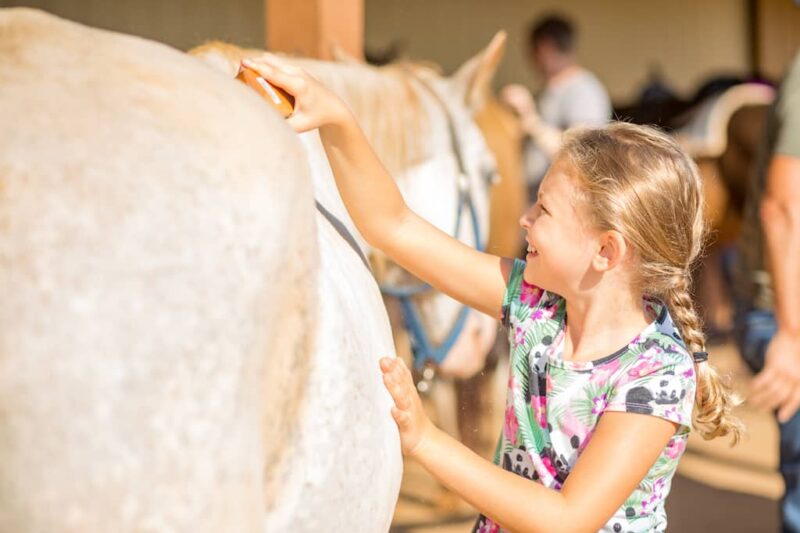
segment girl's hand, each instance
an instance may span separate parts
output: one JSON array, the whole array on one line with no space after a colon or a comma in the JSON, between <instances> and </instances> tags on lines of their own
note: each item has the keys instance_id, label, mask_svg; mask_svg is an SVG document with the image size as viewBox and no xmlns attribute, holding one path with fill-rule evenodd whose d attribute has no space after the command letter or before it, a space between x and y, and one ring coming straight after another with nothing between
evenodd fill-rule
<instances>
[{"instance_id":1,"label":"girl's hand","mask_svg":"<svg viewBox=\"0 0 800 533\"><path fill-rule=\"evenodd\" d=\"M430 432L433 426L425 413L410 372L402 359L385 357L380 360L380 367L383 373L383 381L395 404L391 411L393 417L399 429L402 449L404 455L413 456Z\"/></svg>"},{"instance_id":2,"label":"girl's hand","mask_svg":"<svg viewBox=\"0 0 800 533\"><path fill-rule=\"evenodd\" d=\"M305 132L329 124L335 123L347 117L349 112L345 104L335 95L304 70L272 54L265 53L260 56L242 61L243 65L254 70L271 83L283 89L295 98L295 105L294 112L286 119L290 126L298 132Z\"/></svg>"}]
</instances>

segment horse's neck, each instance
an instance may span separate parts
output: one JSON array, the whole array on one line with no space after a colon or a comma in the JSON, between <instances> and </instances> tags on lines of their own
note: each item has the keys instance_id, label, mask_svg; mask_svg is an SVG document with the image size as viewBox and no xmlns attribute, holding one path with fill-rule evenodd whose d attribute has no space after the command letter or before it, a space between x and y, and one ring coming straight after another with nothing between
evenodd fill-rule
<instances>
[{"instance_id":1,"label":"horse's neck","mask_svg":"<svg viewBox=\"0 0 800 533\"><path fill-rule=\"evenodd\" d=\"M317 76L349 104L381 159L397 157L392 174L406 202L412 210L441 230L473 246L477 245L470 215L464 208L459 232L455 227L459 208L458 183L460 172L456 150L469 166L470 157L487 148L469 114L448 100L448 86L442 79L404 79L395 72L389 75L382 71L354 65L342 65L311 61L301 65ZM341 200L318 135L315 131L302 137L308 151L317 201L347 227L368 256L373 253L356 229ZM433 292L421 302L420 312L434 342L440 342L448 332L460 307L456 302L437 292ZM488 190L476 172L468 172L469 188L477 210L480 233L485 240L488 230ZM375 272L381 282L402 285L414 282L405 270L391 266ZM400 133L408 135L409 130L417 145L399 153L391 151L392 145L387 140L396 139ZM417 117L409 117L408 106L413 106ZM371 91L376 94L364 95Z\"/></svg>"},{"instance_id":2,"label":"horse's neck","mask_svg":"<svg viewBox=\"0 0 800 533\"><path fill-rule=\"evenodd\" d=\"M438 101L416 84L410 82L397 73L358 65L332 63L322 61L304 60L299 63L330 86L351 108L368 136L369 141L391 173L411 208L449 233L455 215L447 208L436 204L436 198L453 196L454 163L445 114ZM301 136L307 150L313 178L316 199L349 229L366 253L370 252L368 245L358 233L343 204L317 132L310 132ZM410 115L412 109L416 111L416 116Z\"/></svg>"},{"instance_id":3,"label":"horse's neck","mask_svg":"<svg viewBox=\"0 0 800 533\"><path fill-rule=\"evenodd\" d=\"M364 128L372 145L385 148L388 140L412 130L417 145L401 153L404 157L395 162L393 176L406 202L412 210L441 230L472 246L476 246L470 214L464 210L459 231L454 232L459 208L458 181L460 173L458 156L468 159L469 152L478 150L479 133L471 118L448 101L445 81L438 79L405 79L396 72L391 73L362 66L305 60L301 65L328 83L351 107ZM314 132L302 136L309 154L316 199L348 228L368 255L371 251L356 229L341 200L318 134ZM481 235L485 239L488 229L488 196L485 183L473 172L468 175L470 189L478 214ZM397 114L397 109L403 106L413 106L419 116L410 118L406 109ZM392 122L379 122L380 114L393 114ZM377 151L381 159L399 154L387 154ZM370 91L383 91L377 96L363 94ZM460 137L457 143L452 136L455 132ZM427 127L417 129L421 123Z\"/></svg>"}]
</instances>

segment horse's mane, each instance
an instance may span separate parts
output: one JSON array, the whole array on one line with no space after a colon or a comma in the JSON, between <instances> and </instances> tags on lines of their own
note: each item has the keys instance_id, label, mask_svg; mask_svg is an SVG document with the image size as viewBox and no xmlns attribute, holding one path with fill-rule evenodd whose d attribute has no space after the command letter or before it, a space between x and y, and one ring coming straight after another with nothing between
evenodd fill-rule
<instances>
[{"instance_id":1,"label":"horse's mane","mask_svg":"<svg viewBox=\"0 0 800 533\"><path fill-rule=\"evenodd\" d=\"M380 67L376 67L354 62L334 62L300 58L288 58L294 63L302 67L341 97L348 105L364 130L378 156L392 174L397 174L423 159L426 155L422 139L427 127L426 117L409 68L403 62ZM189 51L193 55L200 56L210 63L233 76L241 59L260 55L264 51L255 49L245 49L226 43L214 41L204 44Z\"/></svg>"}]
</instances>

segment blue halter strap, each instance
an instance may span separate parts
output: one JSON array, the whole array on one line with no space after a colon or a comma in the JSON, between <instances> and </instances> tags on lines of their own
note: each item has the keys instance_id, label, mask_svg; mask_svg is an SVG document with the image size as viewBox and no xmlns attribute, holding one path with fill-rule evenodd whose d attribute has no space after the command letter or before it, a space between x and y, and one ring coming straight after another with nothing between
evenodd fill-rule
<instances>
[{"instance_id":1,"label":"blue halter strap","mask_svg":"<svg viewBox=\"0 0 800 533\"><path fill-rule=\"evenodd\" d=\"M423 324L413 299L415 297L433 291L432 287L426 283L399 287L380 283L380 289L383 294L397 299L400 304L405 327L410 336L415 368L422 369L430 362L437 366L442 363L463 331L469 311L467 306L462 305L455 321L448 334L438 347L433 344ZM468 210L476 246L482 252L485 248L481 234L477 211L472 198L471 189L462 154L456 128L449 110L438 94L421 79L415 76L416 80L432 95L442 108L447 119L451 142L451 149L457 161L459 176L457 183L458 193L458 203L456 209L456 218L453 236L457 237L461 228L464 209Z\"/></svg>"}]
</instances>

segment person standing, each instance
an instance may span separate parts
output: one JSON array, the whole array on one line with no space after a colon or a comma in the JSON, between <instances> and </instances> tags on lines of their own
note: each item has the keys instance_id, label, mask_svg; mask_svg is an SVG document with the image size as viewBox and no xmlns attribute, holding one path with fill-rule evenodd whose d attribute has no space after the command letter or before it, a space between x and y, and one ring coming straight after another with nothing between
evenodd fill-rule
<instances>
[{"instance_id":1,"label":"person standing","mask_svg":"<svg viewBox=\"0 0 800 533\"><path fill-rule=\"evenodd\" d=\"M611 117L611 104L606 90L594 74L579 65L575 54L577 37L573 24L563 16L551 15L536 21L531 25L527 46L528 56L532 67L543 81L543 87L535 101L527 87L517 84L505 86L500 97L518 113L526 137L524 153L524 166L530 199L534 198L540 182L561 145L561 135L564 130L576 126L603 126Z\"/></svg>"},{"instance_id":2,"label":"person standing","mask_svg":"<svg viewBox=\"0 0 800 533\"><path fill-rule=\"evenodd\" d=\"M749 397L750 404L776 411L780 432L780 471L785 483L785 492L781 505L783 531L800 533L800 384L800 53L798 53L784 80L767 121L762 151L746 201L735 286L737 343L744 360L756 374Z\"/></svg>"}]
</instances>

